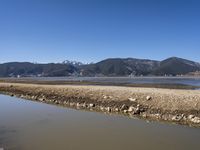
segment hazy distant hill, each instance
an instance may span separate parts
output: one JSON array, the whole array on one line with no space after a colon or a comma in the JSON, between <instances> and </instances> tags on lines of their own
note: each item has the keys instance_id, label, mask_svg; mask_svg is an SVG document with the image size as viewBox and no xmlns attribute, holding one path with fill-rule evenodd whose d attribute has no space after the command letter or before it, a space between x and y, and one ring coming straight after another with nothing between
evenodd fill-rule
<instances>
[{"instance_id":1,"label":"hazy distant hill","mask_svg":"<svg viewBox=\"0 0 200 150\"><path fill-rule=\"evenodd\" d=\"M161 61L142 59L128 58L123 59L121 58L112 58L101 61L97 63L85 65L79 62L73 61L74 62L69 61L65 61L62 63L36 64L27 62L15 62L0 64L0 77L4 77L27 76L113 76L144 75L162 75L160 76L167 75L176 75L187 74L191 72L200 71L200 65L199 63L184 59L175 57L172 57L165 60Z\"/></svg>"},{"instance_id":2,"label":"hazy distant hill","mask_svg":"<svg viewBox=\"0 0 200 150\"><path fill-rule=\"evenodd\" d=\"M141 74L145 75L149 74L160 65L158 61L141 59L128 58L124 59L116 58L112 58L114 59L107 59L102 61L95 64L87 65L81 67L83 75L97 75L114 76L126 76L131 74L134 75L141 75Z\"/></svg>"},{"instance_id":3,"label":"hazy distant hill","mask_svg":"<svg viewBox=\"0 0 200 150\"><path fill-rule=\"evenodd\" d=\"M12 63L8 63L0 64L0 75L1 77L16 76L20 75L21 76L68 76L76 72L77 70L77 68L72 65L66 64L56 64L52 63L48 64L37 64L26 62L10 62Z\"/></svg>"},{"instance_id":4,"label":"hazy distant hill","mask_svg":"<svg viewBox=\"0 0 200 150\"><path fill-rule=\"evenodd\" d=\"M199 63L184 59L175 57L170 57L172 58L169 58L160 62L160 66L155 70L153 74L158 75L175 75L186 74L190 72L194 72L195 71L200 70L200 65Z\"/></svg>"}]
</instances>

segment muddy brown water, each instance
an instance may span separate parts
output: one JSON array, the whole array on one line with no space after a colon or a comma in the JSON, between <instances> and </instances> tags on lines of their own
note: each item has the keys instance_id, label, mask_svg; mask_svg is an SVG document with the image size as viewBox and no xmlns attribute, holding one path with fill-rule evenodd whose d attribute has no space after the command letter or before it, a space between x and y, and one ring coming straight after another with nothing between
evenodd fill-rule
<instances>
[{"instance_id":1,"label":"muddy brown water","mask_svg":"<svg viewBox=\"0 0 200 150\"><path fill-rule=\"evenodd\" d=\"M161 150L178 150L199 149L200 145L199 138L200 140L200 129L185 126L154 122L147 122L144 120L130 118L118 115L110 115L101 113L70 109L26 100L2 95L0 95L0 149L4 147L4 150L68 150L112 150L131 149L144 150L148 149Z\"/></svg>"}]
</instances>

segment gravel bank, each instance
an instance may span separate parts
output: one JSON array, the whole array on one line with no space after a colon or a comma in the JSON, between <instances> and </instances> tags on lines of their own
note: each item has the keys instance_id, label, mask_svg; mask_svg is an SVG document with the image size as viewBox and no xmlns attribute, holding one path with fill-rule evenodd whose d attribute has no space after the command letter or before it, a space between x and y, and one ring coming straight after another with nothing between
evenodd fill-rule
<instances>
[{"instance_id":1,"label":"gravel bank","mask_svg":"<svg viewBox=\"0 0 200 150\"><path fill-rule=\"evenodd\" d=\"M170 89L148 88L126 87L114 86L74 85L44 85L32 84L10 83L0 83L0 92L3 94L7 94L13 96L20 97L26 99L47 103L80 109L85 109L95 111L100 111L110 113L117 113L125 115L134 116L151 120L155 120L171 122L193 126L200 127L200 91L196 90L184 90Z\"/></svg>"}]
</instances>

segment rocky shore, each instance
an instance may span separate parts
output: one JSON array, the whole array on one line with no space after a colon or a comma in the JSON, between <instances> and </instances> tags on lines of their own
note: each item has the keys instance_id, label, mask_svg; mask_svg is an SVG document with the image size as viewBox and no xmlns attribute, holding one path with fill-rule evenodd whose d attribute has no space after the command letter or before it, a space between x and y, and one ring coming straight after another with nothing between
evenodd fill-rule
<instances>
[{"instance_id":1,"label":"rocky shore","mask_svg":"<svg viewBox=\"0 0 200 150\"><path fill-rule=\"evenodd\" d=\"M13 83L0 83L0 93L18 97L25 99L51 104L59 105L72 108L79 109L83 109L92 111L96 111L110 113L116 113L133 117L144 118L144 119L170 122L192 126L196 127L200 127L200 91L196 90L165 89L155 88L128 87L112 86L79 85L48 85Z\"/></svg>"}]
</instances>

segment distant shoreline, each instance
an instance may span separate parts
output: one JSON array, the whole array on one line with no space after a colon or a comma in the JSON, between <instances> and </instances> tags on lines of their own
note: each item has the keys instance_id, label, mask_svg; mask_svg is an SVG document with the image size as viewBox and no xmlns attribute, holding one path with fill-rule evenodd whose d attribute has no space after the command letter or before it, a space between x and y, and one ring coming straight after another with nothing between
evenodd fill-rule
<instances>
[{"instance_id":1,"label":"distant shoreline","mask_svg":"<svg viewBox=\"0 0 200 150\"><path fill-rule=\"evenodd\" d=\"M0 83L0 92L3 94L19 97L25 99L51 104L64 106L77 109L83 109L111 113L116 113L133 117L137 117L146 119L150 120L154 120L170 122L198 127L200 127L200 91L194 90L169 89L153 88L135 87L131 87L96 85L58 85L52 84L14 83L6 83L5 81Z\"/></svg>"},{"instance_id":2,"label":"distant shoreline","mask_svg":"<svg viewBox=\"0 0 200 150\"><path fill-rule=\"evenodd\" d=\"M137 83L115 82L111 81L107 82L95 81L96 80L91 81L87 79L129 79L129 77L89 77L73 78L67 77L69 78L63 77L44 77L42 78L0 78L0 83L20 83L33 84L37 84L46 85L44 84L53 85L86 85L113 86L133 87L142 87L155 88L174 89L187 89L191 90L200 89L200 86L191 85L176 83ZM194 78L189 78L173 77L169 78L169 77L138 77L132 79L196 79Z\"/></svg>"},{"instance_id":3,"label":"distant shoreline","mask_svg":"<svg viewBox=\"0 0 200 150\"><path fill-rule=\"evenodd\" d=\"M35 76L31 77L23 77L23 76L19 78L15 77L0 77L0 79L31 79L36 78L34 79L41 78L134 78L132 79L137 78L170 78L168 79L173 78L200 78L200 74L199 76L188 75L184 75L182 76L43 76L39 77Z\"/></svg>"}]
</instances>

